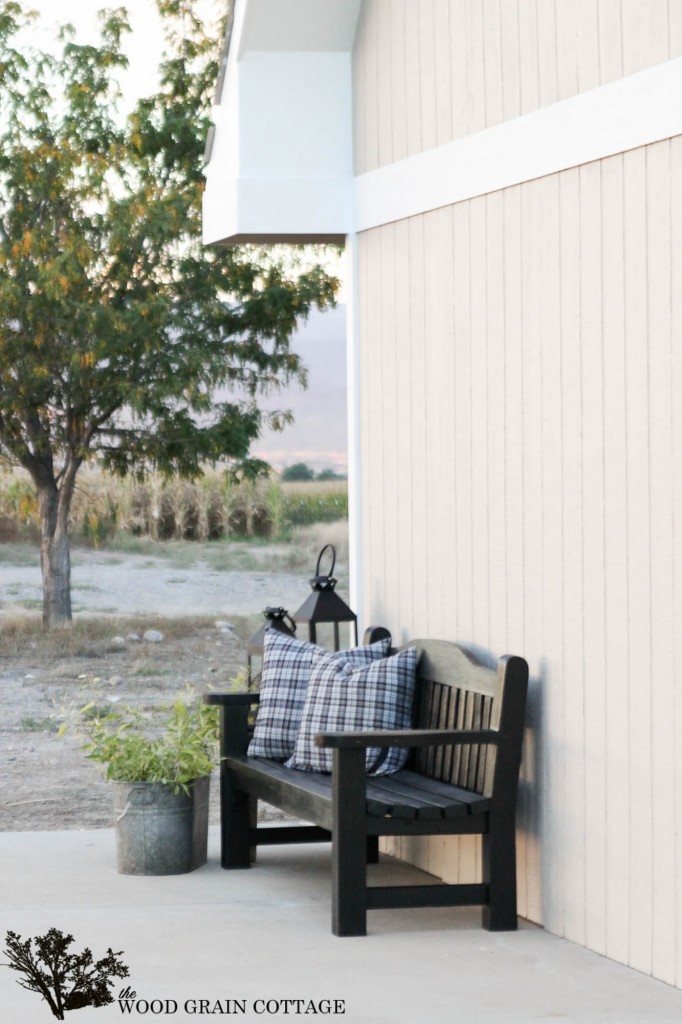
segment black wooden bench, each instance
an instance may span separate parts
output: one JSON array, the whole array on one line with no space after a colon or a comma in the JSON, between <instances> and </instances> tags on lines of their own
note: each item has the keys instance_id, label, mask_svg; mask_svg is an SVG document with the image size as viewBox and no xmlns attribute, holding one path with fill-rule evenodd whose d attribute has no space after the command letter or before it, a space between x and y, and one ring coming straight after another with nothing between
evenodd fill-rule
<instances>
[{"instance_id":1,"label":"black wooden bench","mask_svg":"<svg viewBox=\"0 0 682 1024\"><path fill-rule=\"evenodd\" d=\"M437 906L482 905L484 927L491 930L514 930L517 926L515 835L516 794L522 746L528 667L521 657L503 656L494 670L484 666L461 647L450 642L416 640L403 646L420 649L413 730L375 733L337 733L316 736L319 745L333 749L332 775L309 773L284 767L280 762L247 757L249 708L258 701L258 693L210 694L203 699L221 707L221 864L226 869L250 867L258 845L318 841L332 842L332 932L338 936L365 935L367 909ZM367 864L377 861L379 836L481 834L483 877L478 884L391 886L367 886ZM407 769L390 776L372 777L365 774L365 748L397 745L411 748ZM257 800L261 799L310 825L256 825ZM366 632L365 643L388 635L380 626Z\"/></svg>"}]
</instances>

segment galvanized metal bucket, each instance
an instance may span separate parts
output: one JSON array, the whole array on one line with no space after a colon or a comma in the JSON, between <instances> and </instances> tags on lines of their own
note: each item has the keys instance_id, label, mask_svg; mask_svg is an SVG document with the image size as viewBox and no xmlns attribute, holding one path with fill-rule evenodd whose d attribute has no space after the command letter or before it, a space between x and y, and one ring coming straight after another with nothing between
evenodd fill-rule
<instances>
[{"instance_id":1,"label":"galvanized metal bucket","mask_svg":"<svg viewBox=\"0 0 682 1024\"><path fill-rule=\"evenodd\" d=\"M206 863L210 777L196 779L190 784L189 793L174 793L172 787L159 783L113 783L116 824L117 868L119 873L139 875L162 875L188 873Z\"/></svg>"}]
</instances>

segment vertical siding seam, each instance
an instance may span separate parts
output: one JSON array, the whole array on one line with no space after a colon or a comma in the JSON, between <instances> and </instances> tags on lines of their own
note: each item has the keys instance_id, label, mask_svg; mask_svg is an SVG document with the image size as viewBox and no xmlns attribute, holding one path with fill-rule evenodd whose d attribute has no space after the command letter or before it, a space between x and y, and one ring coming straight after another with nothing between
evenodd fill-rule
<instances>
[{"instance_id":1,"label":"vertical siding seam","mask_svg":"<svg viewBox=\"0 0 682 1024\"><path fill-rule=\"evenodd\" d=\"M449 140L454 139L454 124L455 120L454 109L453 74L452 47L448 46L448 85L450 100L450 125ZM452 28L451 5L449 2L447 8L447 22L448 40L452 39ZM453 257L454 255L454 243L453 245Z\"/></svg>"},{"instance_id":2,"label":"vertical siding seam","mask_svg":"<svg viewBox=\"0 0 682 1024\"><path fill-rule=\"evenodd\" d=\"M604 783L607 796L605 801L604 878L603 888L604 894L604 950L607 957L610 947L609 906L607 878L610 848L609 810L610 804L608 799L609 781L609 745L608 715L610 688L611 681L608 670L608 651L610 636L609 599L607 545L606 486L607 476L607 466L606 451L607 444L606 403L605 318L605 257L604 190L603 161L599 162L600 242L600 289L601 293L600 322L602 353L602 373L601 406L603 498L602 505L602 534L603 538L602 561L604 617L603 665L605 718L604 727Z\"/></svg>"},{"instance_id":3,"label":"vertical siding seam","mask_svg":"<svg viewBox=\"0 0 682 1024\"><path fill-rule=\"evenodd\" d=\"M604 84L602 67L601 38L599 12L597 7L595 14L596 44L597 76L597 80L600 86ZM601 179L601 167L600 169L600 181ZM602 302L602 311L603 309L603 300Z\"/></svg>"},{"instance_id":4,"label":"vertical siding seam","mask_svg":"<svg viewBox=\"0 0 682 1024\"><path fill-rule=\"evenodd\" d=\"M479 6L481 27L481 47L482 65L483 87L482 91L483 107L483 123L484 127L488 128L488 109L486 83L487 79L486 68L486 33L485 28L484 5L487 0L482 0Z\"/></svg>"},{"instance_id":5,"label":"vertical siding seam","mask_svg":"<svg viewBox=\"0 0 682 1024\"><path fill-rule=\"evenodd\" d=\"M428 430L426 426L428 418L427 413L428 359L428 329L427 298L428 255L426 249L427 236L426 225L427 214L419 218L422 236L422 290L423 298L422 309L424 349L424 375L422 395L422 408L425 426L423 441L423 461L428 473ZM432 543L426 542L425 547L425 576L428 590L431 574L432 554ZM425 493L424 500L424 520L422 524L423 530L428 528L428 498ZM427 601L426 608L426 618L427 628L430 634L430 624L432 620L431 603Z\"/></svg>"},{"instance_id":6,"label":"vertical siding seam","mask_svg":"<svg viewBox=\"0 0 682 1024\"><path fill-rule=\"evenodd\" d=\"M378 338L372 343L379 346L379 366L384 365L384 348L386 340L385 321L381 313L384 292L383 288L385 276L383 251L387 232L386 227L381 227L376 235L377 249L375 259L377 266L377 290L376 301L379 306ZM380 424L380 447L381 453L380 468L376 471L379 478L382 508L386 499L386 413L385 388L379 387L379 399L381 411ZM381 584L382 590L380 601L382 608L386 609L387 582L386 552L382 547L381 552Z\"/></svg>"},{"instance_id":7,"label":"vertical siding seam","mask_svg":"<svg viewBox=\"0 0 682 1024\"><path fill-rule=\"evenodd\" d=\"M560 100L559 81L559 57L558 28L557 0L552 0L553 5L554 25L554 46L555 50L554 71L555 78L554 87L554 95L557 100Z\"/></svg>"},{"instance_id":8,"label":"vertical siding seam","mask_svg":"<svg viewBox=\"0 0 682 1024\"><path fill-rule=\"evenodd\" d=\"M623 78L625 74L625 35L623 29L623 0L619 0L619 24L621 31L621 78ZM625 184L625 166L624 168L624 186Z\"/></svg>"},{"instance_id":9,"label":"vertical siding seam","mask_svg":"<svg viewBox=\"0 0 682 1024\"><path fill-rule=\"evenodd\" d=\"M519 301L520 310L521 346L520 360L521 368L520 372L521 440L521 500L524 520L526 507L525 469L526 459L525 445L522 441L525 437L525 403L524 399L525 389L526 369L524 355L523 339L525 335L525 322L524 283L525 277L524 254L524 199L527 186L522 184L520 190L519 229L520 294ZM521 534L522 596L523 611L520 619L522 635L522 650L526 648L526 597L527 575L525 531L522 527Z\"/></svg>"},{"instance_id":10,"label":"vertical siding seam","mask_svg":"<svg viewBox=\"0 0 682 1024\"><path fill-rule=\"evenodd\" d=\"M673 461L676 448L675 424L674 317L675 253L672 226L670 230L671 250L669 272L669 291L671 302L670 358L671 376L670 431L671 432ZM677 730L676 725L679 714L679 686L673 685L673 754L674 764L679 764L682 759L682 752L676 749ZM668 177L668 224L673 226L673 170L674 166L673 143L669 140L668 145L670 173ZM673 544L673 568L672 581L673 623L677 621L677 612L679 597L677 586L676 544ZM673 771L673 815L680 804L679 796L680 771ZM672 883L674 906L679 906L680 879L678 871L674 869ZM675 498L675 487L673 483L672 512L672 532L673 538L677 536L677 502ZM678 645L673 643L673 683L679 679ZM675 914L675 944L678 951L682 943L682 938L678 930L679 914ZM678 974L679 954L675 958L675 984L679 987L682 981Z\"/></svg>"},{"instance_id":11,"label":"vertical siding seam","mask_svg":"<svg viewBox=\"0 0 682 1024\"><path fill-rule=\"evenodd\" d=\"M465 7L464 27L466 38L466 44L465 48L466 58L466 91L467 95L466 110L466 131L462 134L469 134L471 131L471 105L470 101L471 91L471 70L470 43L469 20L469 8Z\"/></svg>"},{"instance_id":12,"label":"vertical siding seam","mask_svg":"<svg viewBox=\"0 0 682 1024\"><path fill-rule=\"evenodd\" d=\"M457 386L457 340L455 330L457 320L455 304L455 290L454 285L451 290L452 332L451 342L452 362L453 400L452 418L454 451L453 510L453 522L455 562L454 567L455 621L453 625L457 636L459 636L459 607L456 599L460 592L459 563L457 556L459 549L459 531L458 524L459 518L457 514L459 482L458 477L457 452L456 400ZM452 250L452 265L453 286L457 275L455 236L455 205L450 208L450 234Z\"/></svg>"},{"instance_id":13,"label":"vertical siding seam","mask_svg":"<svg viewBox=\"0 0 682 1024\"><path fill-rule=\"evenodd\" d=\"M517 44L518 66L518 115L521 116L526 112L523 106L523 79L522 64L521 23L520 7L517 4Z\"/></svg>"},{"instance_id":14,"label":"vertical siding seam","mask_svg":"<svg viewBox=\"0 0 682 1024\"><path fill-rule=\"evenodd\" d=\"M561 609L558 617L561 624L561 643L562 647L560 656L562 669L560 682L562 694L565 690L567 676L565 670L565 525L564 488L565 470L564 405L565 386L564 379L563 307L564 303L562 263L563 241L562 216L562 190L564 178L561 174L558 179L557 198L558 249L559 333L559 421L561 425L560 463L559 467L561 494L561 560L562 574L560 590ZM561 807L565 806L566 778L566 732L565 728L566 716L561 714L561 759L559 772L558 787L561 800ZM565 892L556 895L553 914L557 905L560 909L560 934L565 935L566 928L565 917ZM560 858L560 874L562 885L565 889L565 857L563 844L555 842L555 856Z\"/></svg>"},{"instance_id":15,"label":"vertical siding seam","mask_svg":"<svg viewBox=\"0 0 682 1024\"><path fill-rule=\"evenodd\" d=\"M675 428L674 316L674 285L675 249L673 243L673 232L671 226L670 233L671 243L669 273L669 291L671 303L670 356L671 376L670 433L672 444L673 467L676 447ZM678 656L678 645L673 643L672 667L673 671L673 764L679 764L682 758L682 754L676 750L678 711L678 688L675 684L679 677ZM668 225L673 225L673 143L668 140L668 159L671 172L668 176ZM678 594L677 585L676 546L673 541L672 599L673 603L672 614L673 624L677 621ZM673 816L679 804L679 794L680 772L674 769L672 782L673 788ZM675 907L679 906L680 877L674 866L672 879L673 903ZM672 505L672 537L676 538L678 526L676 516L677 506L675 492L676 488L673 482ZM675 914L675 946L678 951L681 944L681 937L678 932L679 915ZM681 980L678 974L679 955L675 956L675 983L679 988ZM668 5L669 21L669 41L671 40L670 25L670 5Z\"/></svg>"},{"instance_id":16,"label":"vertical siding seam","mask_svg":"<svg viewBox=\"0 0 682 1024\"><path fill-rule=\"evenodd\" d=\"M450 381L452 389L451 396L455 394L454 365L452 361L454 326L454 311L450 299L450 320L446 319L447 330L444 330L442 357L443 361L444 379ZM454 242L452 228L452 211L441 210L442 230L447 247L447 266L449 267L450 279L447 283L448 288L454 276ZM448 586L443 582L441 590L441 635L448 636L452 625L445 613L453 594L452 583ZM444 445L453 444L453 457L448 463L453 467L453 476L456 475L454 464L454 439L451 433L454 413L452 404L445 406L446 414L441 420L444 433L443 441ZM441 498L447 508L447 497L449 492L452 499L452 509L456 508L454 493L452 489L452 481L445 481L446 488ZM451 576L452 566L442 568L442 577L444 582L446 575ZM456 532L453 525L454 546L450 549L456 553ZM446 356L449 352L449 363L446 374ZM455 578L455 596L457 594ZM445 530L449 529L446 523Z\"/></svg>"},{"instance_id":17,"label":"vertical siding seam","mask_svg":"<svg viewBox=\"0 0 682 1024\"><path fill-rule=\"evenodd\" d=\"M536 43L536 51L535 55L536 59L537 91L537 109L542 109L543 104L542 99L543 94L539 56L538 49L540 38L538 8L538 4L536 0L535 5L535 15L534 19Z\"/></svg>"},{"instance_id":18,"label":"vertical siding seam","mask_svg":"<svg viewBox=\"0 0 682 1024\"><path fill-rule=\"evenodd\" d=\"M485 196L483 204L483 235L485 247L485 260L483 268L483 311L485 318L483 337L484 350L482 363L485 373L485 383L484 398L485 415L482 420L486 430L485 443L486 471L485 478L486 485L485 504L486 567L487 582L486 587L486 623L485 627L486 647L490 648L491 638L491 573L490 486L490 452L491 440L490 417L490 386L488 361L489 357L490 341L489 337L490 319L488 312L489 279L488 244L489 196Z\"/></svg>"},{"instance_id":19,"label":"vertical siding seam","mask_svg":"<svg viewBox=\"0 0 682 1024\"><path fill-rule=\"evenodd\" d=\"M556 94L557 100L563 99L560 89L560 82L561 78L559 69L560 59L559 24L559 16L557 4L562 0L553 0L554 6L554 36L555 58L556 80Z\"/></svg>"},{"instance_id":20,"label":"vertical siding seam","mask_svg":"<svg viewBox=\"0 0 682 1024\"><path fill-rule=\"evenodd\" d=\"M431 46L431 59L434 73L433 90L434 108L433 115L434 119L433 134L433 143L435 148L440 145L439 133L438 76L437 54L436 43L436 14L435 3L432 2L431 12L433 16L432 23Z\"/></svg>"},{"instance_id":21,"label":"vertical siding seam","mask_svg":"<svg viewBox=\"0 0 682 1024\"><path fill-rule=\"evenodd\" d=\"M542 102L546 94L542 89L542 79L541 82L541 90L539 94L540 106L541 110L555 102L559 97L559 56L557 44L556 11L556 0L551 0L551 11L553 20L554 32L554 62L553 60L554 76L552 98L549 103ZM538 28L538 45L540 45L540 21L538 15L536 15L536 20ZM538 63L538 73L540 76L540 60ZM549 5L550 0L545 0Z\"/></svg>"},{"instance_id":22,"label":"vertical siding seam","mask_svg":"<svg viewBox=\"0 0 682 1024\"><path fill-rule=\"evenodd\" d=\"M539 338L537 345L538 359L538 379L540 383L540 394L538 403L539 425L539 481L540 527L539 577L542 608L539 618L539 636L535 639L536 649L541 652L542 662L537 675L542 686L547 683L546 648L545 644L547 603L545 599L545 585L547 510L545 495L545 444L543 402L545 378L545 358L543 333L541 328L538 332ZM542 799L536 799L535 804L536 827L539 835L543 836L544 809ZM543 750L538 759L539 769L538 774L545 775L547 760ZM540 95L540 76L539 60L537 65L538 83L538 102ZM542 288L542 270L537 275ZM536 33L537 37L537 3L535 9ZM531 888L532 880L529 876L527 888Z\"/></svg>"},{"instance_id":23,"label":"vertical siding seam","mask_svg":"<svg viewBox=\"0 0 682 1024\"><path fill-rule=\"evenodd\" d=\"M673 278L672 271L674 256L674 241L672 227L672 143L669 139L666 144L668 175L668 210L667 223L669 246L669 300L672 308L672 292ZM671 440L671 463L673 463L674 443L674 417L673 413L674 397L674 352L673 337L674 327L671 307L671 311L668 344L668 364L671 370L669 379L670 393L668 430ZM670 526L672 546L671 589L672 606L671 613L671 624L675 623L675 569L674 564L675 512L674 483L671 488ZM675 746L675 724L676 703L675 699L677 672L675 661L675 643L672 647L671 665L673 678L672 737L672 759L673 765L678 763ZM672 807L671 812L674 818L677 801L676 785L678 778L678 774L673 767L672 778ZM677 879L673 860L671 884L673 896L673 906L677 906ZM673 930L675 949L679 948L679 937L677 933L677 922L674 918ZM668 3L668 36L670 53L670 7ZM677 983L677 955L675 957L674 983Z\"/></svg>"},{"instance_id":24,"label":"vertical siding seam","mask_svg":"<svg viewBox=\"0 0 682 1024\"><path fill-rule=\"evenodd\" d=\"M417 86L418 92L417 109L420 113L419 122L419 146L417 152L422 152L424 147L423 142L423 134L422 125L423 119L421 115L423 98L421 84L422 79L420 53L421 55L421 37L420 18L418 13L414 19L415 33L415 50L420 71L417 77ZM408 40L406 34L406 48Z\"/></svg>"},{"instance_id":25,"label":"vertical siding seam","mask_svg":"<svg viewBox=\"0 0 682 1024\"><path fill-rule=\"evenodd\" d=\"M622 240L624 293L623 314L623 346L625 402L625 435L624 439L625 457L625 491L626 497L624 514L626 527L627 562L626 569L626 599L627 629L625 638L627 662L627 735L628 749L631 745L631 687L632 675L631 666L632 648L631 637L632 599L630 583L630 510L629 499L631 479L628 424L629 414L627 399L631 374L628 361L627 308L627 278L626 273L627 251L626 214L627 206L627 188L626 157L621 155L623 182ZM628 934L627 938L628 964L632 959L633 908L632 903L632 836L630 806L628 803ZM627 787L628 793L632 793L632 758L628 756L628 766Z\"/></svg>"},{"instance_id":26,"label":"vertical siding seam","mask_svg":"<svg viewBox=\"0 0 682 1024\"><path fill-rule=\"evenodd\" d=\"M398 409L398 402L397 397L400 392L399 384L400 364L400 358L395 358L398 354L398 312L399 308L398 293L399 272L398 267L398 241L396 224L392 226L393 248L393 291L392 300L395 312L394 327L394 355L396 366L395 386L396 396L396 413ZM395 496L397 510L400 506L398 498L400 493L401 478L400 469L400 441L399 418L396 414L393 425L395 441L396 464L395 471ZM396 556L396 581L398 592L394 597L395 602L393 606L396 613L400 611L404 589L402 585L402 559ZM400 516L397 512L396 525L396 536L400 541Z\"/></svg>"},{"instance_id":27,"label":"vertical siding seam","mask_svg":"<svg viewBox=\"0 0 682 1024\"><path fill-rule=\"evenodd\" d=\"M578 350L579 367L578 376L580 391L579 422L580 508L580 526L581 530L580 545L581 612L580 619L582 697L582 751L583 817L582 824L583 832L582 855L582 918L583 944L586 944L587 928L587 914L586 910L587 848L586 821L584 810L587 805L587 785L588 767L586 760L585 726L587 706L585 680L586 665L585 642L585 541L586 526L585 517L585 438L584 433L583 356L584 334L582 269L579 265L577 282L579 315ZM578 169L578 216L579 232L578 239L579 251L582 250L583 185L582 178L582 168Z\"/></svg>"},{"instance_id":28,"label":"vertical siding seam","mask_svg":"<svg viewBox=\"0 0 682 1024\"><path fill-rule=\"evenodd\" d=\"M414 258L412 254L415 225L414 218L408 220L406 233L407 255L406 259L408 280L406 301L408 321L408 339L406 347L408 355L407 377L408 381L408 422L413 424L413 418L415 359L413 339L414 333L414 297L410 286L412 279ZM409 591L410 597L408 622L402 626L411 636L415 625L414 621L415 563L412 541L414 532L415 512L413 489L409 488L407 503L409 510L409 523L406 531L411 549L403 555L407 559L409 570ZM407 441L410 476L414 474L411 431ZM407 638L403 634L401 641Z\"/></svg>"},{"instance_id":29,"label":"vertical siding seam","mask_svg":"<svg viewBox=\"0 0 682 1024\"><path fill-rule=\"evenodd\" d=\"M608 946L608 930L607 889L608 853L607 849L608 833L606 826L609 805L608 794L608 755L608 712L607 705L608 683L608 664L606 639L608 606L607 594L606 515L606 393L605 322L604 273L605 261L604 236L603 175L603 161L599 161L599 209L600 221L599 228L600 250L600 336L601 358L601 487L602 565L601 563L604 635L601 651L602 657L602 677L604 681L602 731L604 756L603 769L604 797L604 842L603 883L603 914L602 929L604 954Z\"/></svg>"},{"instance_id":30,"label":"vertical siding seam","mask_svg":"<svg viewBox=\"0 0 682 1024\"><path fill-rule=\"evenodd\" d=\"M396 161L395 144L395 134L393 126L393 89L390 87L391 83L393 66L393 48L392 41L394 26L394 19L392 13L392 0L387 0L389 8L389 16L387 20L387 27L386 31L387 41L388 65L383 72L387 76L389 85L388 91L388 110L386 116L386 120L390 128L389 157L389 162L392 163ZM380 51L379 46L377 48L377 55Z\"/></svg>"},{"instance_id":31,"label":"vertical siding seam","mask_svg":"<svg viewBox=\"0 0 682 1024\"><path fill-rule=\"evenodd\" d=\"M564 329L564 309L565 305L563 263L564 232L562 215L564 203L563 194L565 176L560 174L558 191L559 211L558 236L559 264L559 342L562 364L562 376L561 391L563 396L563 359L565 342ZM566 685L568 676L566 669L566 645L565 641L566 629L565 615L566 611L566 557L565 518L562 517L561 534L561 563L562 567L561 588L561 631L562 635L561 672L562 683L561 690L562 724L566 723ZM560 927L558 934L565 937L566 933L565 911L567 895L565 889L565 859L561 834L557 845L562 849L562 868L561 872L562 892L556 896L555 905L560 907ZM565 448L565 436L564 409L562 404L561 417L561 431L562 435L561 452L562 507L565 501L564 489L566 453ZM563 741L560 774L560 788L563 795L566 790L566 743ZM561 811L562 832L565 827L564 819L565 811ZM562 808L566 805L563 800Z\"/></svg>"},{"instance_id":32,"label":"vertical siding seam","mask_svg":"<svg viewBox=\"0 0 682 1024\"><path fill-rule=\"evenodd\" d=\"M506 284L506 262L504 255L506 248L507 237L505 215L506 207L503 196L501 206L500 229L500 243L502 255L501 303L502 307L502 418L503 427L502 450L502 511L505 518L507 506L507 445L503 442L506 435L507 415L507 347L506 343L507 333ZM505 528L504 535L504 593L507 594L509 589L508 564L507 533ZM506 639L508 632L507 600L503 604L504 621L502 628L502 634Z\"/></svg>"},{"instance_id":33,"label":"vertical siding seam","mask_svg":"<svg viewBox=\"0 0 682 1024\"><path fill-rule=\"evenodd\" d=\"M524 228L525 224L524 209L524 202L527 186L523 184L520 186L519 203L519 259L520 267L519 310L521 346L520 357L520 429L521 451L520 482L522 513L522 524L520 535L522 576L521 585L522 602L523 606L520 621L522 640L521 650L525 650L527 633L526 620L527 567L524 523L526 507L526 476L525 472L526 456L525 435L525 383L526 373L524 340L525 336L525 311L524 294L525 271L524 260L525 245ZM524 907L528 907L528 895L529 885L527 865L527 846L525 842L523 848L525 861L523 875L525 889L524 894ZM524 800L524 827L527 832L531 813L528 804ZM528 756L528 750L526 745L526 759Z\"/></svg>"},{"instance_id":34,"label":"vertical siding seam","mask_svg":"<svg viewBox=\"0 0 682 1024\"><path fill-rule=\"evenodd\" d=\"M472 337L472 292L471 227L471 202L467 202L467 258L469 267L468 280L468 342L469 348L468 385L469 427L468 436L469 458L469 479L468 484L469 494L473 499L473 461L474 457L473 440L473 393L471 345ZM474 527L473 502L470 500L469 514L471 518L469 526L470 545L469 552L469 577L471 590L470 601L471 608L475 610L474 593L475 581L473 531Z\"/></svg>"},{"instance_id":35,"label":"vertical siding seam","mask_svg":"<svg viewBox=\"0 0 682 1024\"><path fill-rule=\"evenodd\" d=\"M651 258L649 186L650 172L650 147L644 147L644 204L645 208L644 225L645 268L646 368L647 422L646 432L647 454L648 524L648 580L649 586L648 609L648 628L649 650L648 654L649 676L649 724L650 746L649 752L650 792L652 815L650 838L650 861L651 865L649 898L652 911L652 926L650 930L650 970L653 974L654 962L654 933L655 923L653 919L654 897L654 834L653 819L654 797L654 749L655 745L653 695L653 662L652 641L654 633L652 592L653 580L652 550L653 546L653 519L651 511L652 499L651 387L650 296L650 262Z\"/></svg>"},{"instance_id":36,"label":"vertical siding seam","mask_svg":"<svg viewBox=\"0 0 682 1024\"><path fill-rule=\"evenodd\" d=\"M505 115L505 94L504 59L503 54L505 45L502 32L502 16L501 7L498 0L500 34L499 67L500 94L501 102L500 118L502 123L506 120ZM504 213L502 220L504 224Z\"/></svg>"},{"instance_id":37,"label":"vertical siding seam","mask_svg":"<svg viewBox=\"0 0 682 1024\"><path fill-rule=\"evenodd\" d=\"M621 78L625 73L625 47L624 36L623 13L622 5L624 0L620 0L618 7L620 31L620 66Z\"/></svg>"},{"instance_id":38,"label":"vertical siding seam","mask_svg":"<svg viewBox=\"0 0 682 1024\"><path fill-rule=\"evenodd\" d=\"M408 82L407 73L408 59L407 55L408 47L407 14L407 4L402 0L402 20L403 42L403 77L406 84L405 94L404 111L405 147L405 155L409 157L410 153L409 123L407 94L407 86Z\"/></svg>"},{"instance_id":39,"label":"vertical siding seam","mask_svg":"<svg viewBox=\"0 0 682 1024\"><path fill-rule=\"evenodd\" d=\"M379 81L381 70L379 66L379 58L380 52L379 37L381 24L378 3L374 3L374 10L373 26L374 32L374 40L372 44L373 58L375 66L374 71L374 83L375 127L373 145L373 154L372 169L376 169L381 165L380 156L380 133L379 126L381 122L381 111Z\"/></svg>"},{"instance_id":40,"label":"vertical siding seam","mask_svg":"<svg viewBox=\"0 0 682 1024\"><path fill-rule=\"evenodd\" d=\"M625 157L621 154L619 158L622 187L622 196L623 208L621 218L621 228L622 234L621 249L623 292L622 352L624 393L624 459L625 481L625 505L624 509L626 556L625 576L626 586L626 620L625 653L627 677L625 681L625 692L627 696L625 701L626 721L625 725L628 747L631 727L630 687L631 683L631 603L629 589L629 560L630 512L628 498L630 484L627 425L628 413L627 405L628 383L628 367L626 337L626 257L625 234ZM628 930L627 938L628 958L630 955L631 917L631 902L628 898L627 926ZM629 842L628 844L627 871L628 895L630 891L632 868ZM631 768L631 758L628 757L627 793L631 792L632 781ZM631 802L627 801L627 828L629 837L631 829Z\"/></svg>"}]
</instances>

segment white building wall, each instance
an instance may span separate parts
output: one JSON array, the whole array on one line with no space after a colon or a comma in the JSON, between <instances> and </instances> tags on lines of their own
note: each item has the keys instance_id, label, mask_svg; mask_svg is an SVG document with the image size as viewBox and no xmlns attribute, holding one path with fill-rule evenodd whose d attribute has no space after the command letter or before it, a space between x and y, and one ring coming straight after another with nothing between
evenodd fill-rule
<instances>
[{"instance_id":1,"label":"white building wall","mask_svg":"<svg viewBox=\"0 0 682 1024\"><path fill-rule=\"evenodd\" d=\"M366 620L389 625L398 641L419 635L466 641L496 657L511 652L528 658L532 682L520 792L519 865L520 913L549 930L682 988L682 233L682 136L673 124L670 138L583 163L468 198L368 228L357 235L357 269L363 610ZM366 0L362 10L354 50L355 168L365 174L475 132L643 70L678 71L656 66L682 53L682 5L676 0L485 0L477 4L456 0ZM450 880L470 881L481 868L477 840L398 840L399 853ZM649 144L646 113L635 128Z\"/></svg>"},{"instance_id":2,"label":"white building wall","mask_svg":"<svg viewBox=\"0 0 682 1024\"><path fill-rule=\"evenodd\" d=\"M355 173L363 173L534 111L682 55L682 4L677 0L417 0L364 0L354 47Z\"/></svg>"},{"instance_id":3,"label":"white building wall","mask_svg":"<svg viewBox=\"0 0 682 1024\"><path fill-rule=\"evenodd\" d=\"M680 838L682 758L682 534L674 529L682 520L682 336L682 206L675 183L682 168L682 137L364 233L360 236L363 600L368 618L391 626L398 640L418 635L467 640L495 654L520 653L529 660L533 682L520 801L519 872L521 913L561 935L671 983L682 981L682 854ZM462 877L479 866L475 844L458 850L455 840L406 843L401 852L441 874Z\"/></svg>"}]
</instances>

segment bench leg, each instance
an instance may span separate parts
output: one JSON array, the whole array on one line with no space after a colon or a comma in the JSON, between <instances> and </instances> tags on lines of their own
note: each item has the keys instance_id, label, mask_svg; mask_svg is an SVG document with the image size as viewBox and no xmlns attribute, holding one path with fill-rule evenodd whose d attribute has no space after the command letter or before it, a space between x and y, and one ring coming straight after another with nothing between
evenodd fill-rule
<instances>
[{"instance_id":1,"label":"bench leg","mask_svg":"<svg viewBox=\"0 0 682 1024\"><path fill-rule=\"evenodd\" d=\"M364 936L366 932L366 867L368 851L365 810L365 750L335 749L333 753L333 817L332 840L332 933L338 936Z\"/></svg>"},{"instance_id":2,"label":"bench leg","mask_svg":"<svg viewBox=\"0 0 682 1024\"><path fill-rule=\"evenodd\" d=\"M492 931L512 931L517 929L516 855L515 844L515 830L513 821L501 827L493 828L490 834L483 836L483 880L489 887L489 904L483 907L482 919L483 927Z\"/></svg>"},{"instance_id":3,"label":"bench leg","mask_svg":"<svg viewBox=\"0 0 682 1024\"><path fill-rule=\"evenodd\" d=\"M236 781L228 770L222 770L221 775L221 865L225 869L249 868L254 858L251 847L251 823L254 816L254 800L238 788Z\"/></svg>"}]
</instances>

